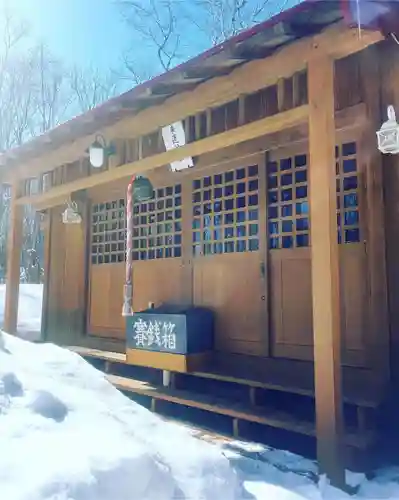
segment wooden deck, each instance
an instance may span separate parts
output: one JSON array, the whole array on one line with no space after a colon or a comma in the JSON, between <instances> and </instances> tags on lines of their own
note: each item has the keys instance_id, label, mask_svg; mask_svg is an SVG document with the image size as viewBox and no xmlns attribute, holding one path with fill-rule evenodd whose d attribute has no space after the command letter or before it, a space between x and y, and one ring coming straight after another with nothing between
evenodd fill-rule
<instances>
[{"instance_id":1,"label":"wooden deck","mask_svg":"<svg viewBox=\"0 0 399 500\"><path fill-rule=\"evenodd\" d=\"M227 416L233 418L233 434L238 438L238 421L244 421L257 423L312 437L316 436L314 422L308 421L300 421L291 415L263 406L258 408L235 401L204 394L195 394L191 392L161 387L156 387L148 383L108 374L107 379L117 388L124 391L145 396L152 398L151 408L156 411L156 400L162 400ZM344 435L345 444L357 448L366 449L373 444L375 437L372 432L361 433L351 430Z\"/></svg>"},{"instance_id":2,"label":"wooden deck","mask_svg":"<svg viewBox=\"0 0 399 500\"><path fill-rule=\"evenodd\" d=\"M253 356L229 355L215 353L213 358L203 371L184 375L190 377L198 377L245 385L249 387L295 394L314 398L314 386L313 367L312 363L289 360L268 358L258 358ZM346 403L365 408L377 408L384 399L386 389L374 379L368 371L355 368L343 367L343 396ZM122 353L104 351L90 348L72 346L68 348L84 357L99 359L109 363L126 364L126 355Z\"/></svg>"}]
</instances>

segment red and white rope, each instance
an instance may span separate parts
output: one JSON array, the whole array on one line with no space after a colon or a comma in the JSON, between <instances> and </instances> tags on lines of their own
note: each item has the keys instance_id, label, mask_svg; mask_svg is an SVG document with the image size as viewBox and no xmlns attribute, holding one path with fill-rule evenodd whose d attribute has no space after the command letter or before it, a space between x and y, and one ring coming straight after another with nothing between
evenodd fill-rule
<instances>
[{"instance_id":1,"label":"red and white rope","mask_svg":"<svg viewBox=\"0 0 399 500\"><path fill-rule=\"evenodd\" d=\"M127 193L126 218L126 272L125 276L124 299L122 314L122 316L129 316L133 314L132 302L133 286L132 279L133 257L133 184L135 180L135 176L133 176L128 184Z\"/></svg>"}]
</instances>

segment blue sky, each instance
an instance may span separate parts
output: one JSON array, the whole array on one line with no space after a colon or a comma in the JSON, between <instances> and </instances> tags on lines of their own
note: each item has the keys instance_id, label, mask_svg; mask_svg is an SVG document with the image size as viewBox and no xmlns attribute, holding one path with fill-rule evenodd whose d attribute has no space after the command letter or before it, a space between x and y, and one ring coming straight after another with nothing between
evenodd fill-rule
<instances>
[{"instance_id":1,"label":"blue sky","mask_svg":"<svg viewBox=\"0 0 399 500\"><path fill-rule=\"evenodd\" d=\"M67 62L85 65L94 65L102 68L115 67L120 56L129 40L129 35L126 27L122 20L118 10L111 0L9 0L8 3L17 16L25 19L30 23L33 34L51 48L52 52ZM0 0L0 4L6 0Z\"/></svg>"}]
</instances>

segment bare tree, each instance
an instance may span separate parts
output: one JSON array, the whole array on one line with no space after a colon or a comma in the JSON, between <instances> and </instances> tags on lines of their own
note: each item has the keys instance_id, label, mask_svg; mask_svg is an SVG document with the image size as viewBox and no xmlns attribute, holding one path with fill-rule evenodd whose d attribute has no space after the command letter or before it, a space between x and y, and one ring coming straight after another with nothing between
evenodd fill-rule
<instances>
[{"instance_id":1,"label":"bare tree","mask_svg":"<svg viewBox=\"0 0 399 500\"><path fill-rule=\"evenodd\" d=\"M142 40L153 53L153 63L149 66L147 61L145 76L168 70L178 63L194 55L200 50L210 45L215 45L222 42L226 39L284 9L290 0L192 0L188 2L184 0L115 0L121 11L124 20L132 30L134 38ZM143 80L142 61L137 50L131 50L124 58L124 66L134 82L139 83Z\"/></svg>"},{"instance_id":2,"label":"bare tree","mask_svg":"<svg viewBox=\"0 0 399 500\"><path fill-rule=\"evenodd\" d=\"M181 45L183 26L183 16L179 8L180 4L179 0L115 0L124 20L132 30L137 41L144 46L146 50L137 51L135 42L126 52L123 58L124 66L128 76L135 83L139 83L158 73L171 69L182 58ZM148 55L154 63L148 66ZM143 52L147 55L145 62L142 56Z\"/></svg>"},{"instance_id":3,"label":"bare tree","mask_svg":"<svg viewBox=\"0 0 399 500\"><path fill-rule=\"evenodd\" d=\"M74 66L69 75L69 82L72 102L75 104L79 112L84 112L93 108L109 99L117 94L118 90L118 80L111 70L104 76L98 69L90 68L82 69Z\"/></svg>"}]
</instances>

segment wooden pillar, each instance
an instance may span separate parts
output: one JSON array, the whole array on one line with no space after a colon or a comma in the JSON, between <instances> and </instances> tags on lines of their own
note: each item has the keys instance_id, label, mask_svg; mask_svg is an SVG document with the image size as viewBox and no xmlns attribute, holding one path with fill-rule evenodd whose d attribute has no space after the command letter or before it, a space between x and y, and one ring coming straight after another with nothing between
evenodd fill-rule
<instances>
[{"instance_id":1,"label":"wooden pillar","mask_svg":"<svg viewBox=\"0 0 399 500\"><path fill-rule=\"evenodd\" d=\"M342 414L341 385L341 343L340 320L339 263L337 232L336 203L335 140L334 105L334 61L324 54L318 54L315 47L315 53L308 66L309 112L309 138L310 160L309 178L310 184L310 201L313 317L316 412L317 450L319 465L322 473L326 473L332 483L342 488L345 484L341 448Z\"/></svg>"},{"instance_id":2,"label":"wooden pillar","mask_svg":"<svg viewBox=\"0 0 399 500\"><path fill-rule=\"evenodd\" d=\"M3 329L7 332L13 334L17 333L17 322L19 294L20 272L20 259L23 235L23 218L24 206L16 204L18 193L18 183L14 183L11 190L11 197L8 235L7 250L7 265L6 288L4 319Z\"/></svg>"}]
</instances>

